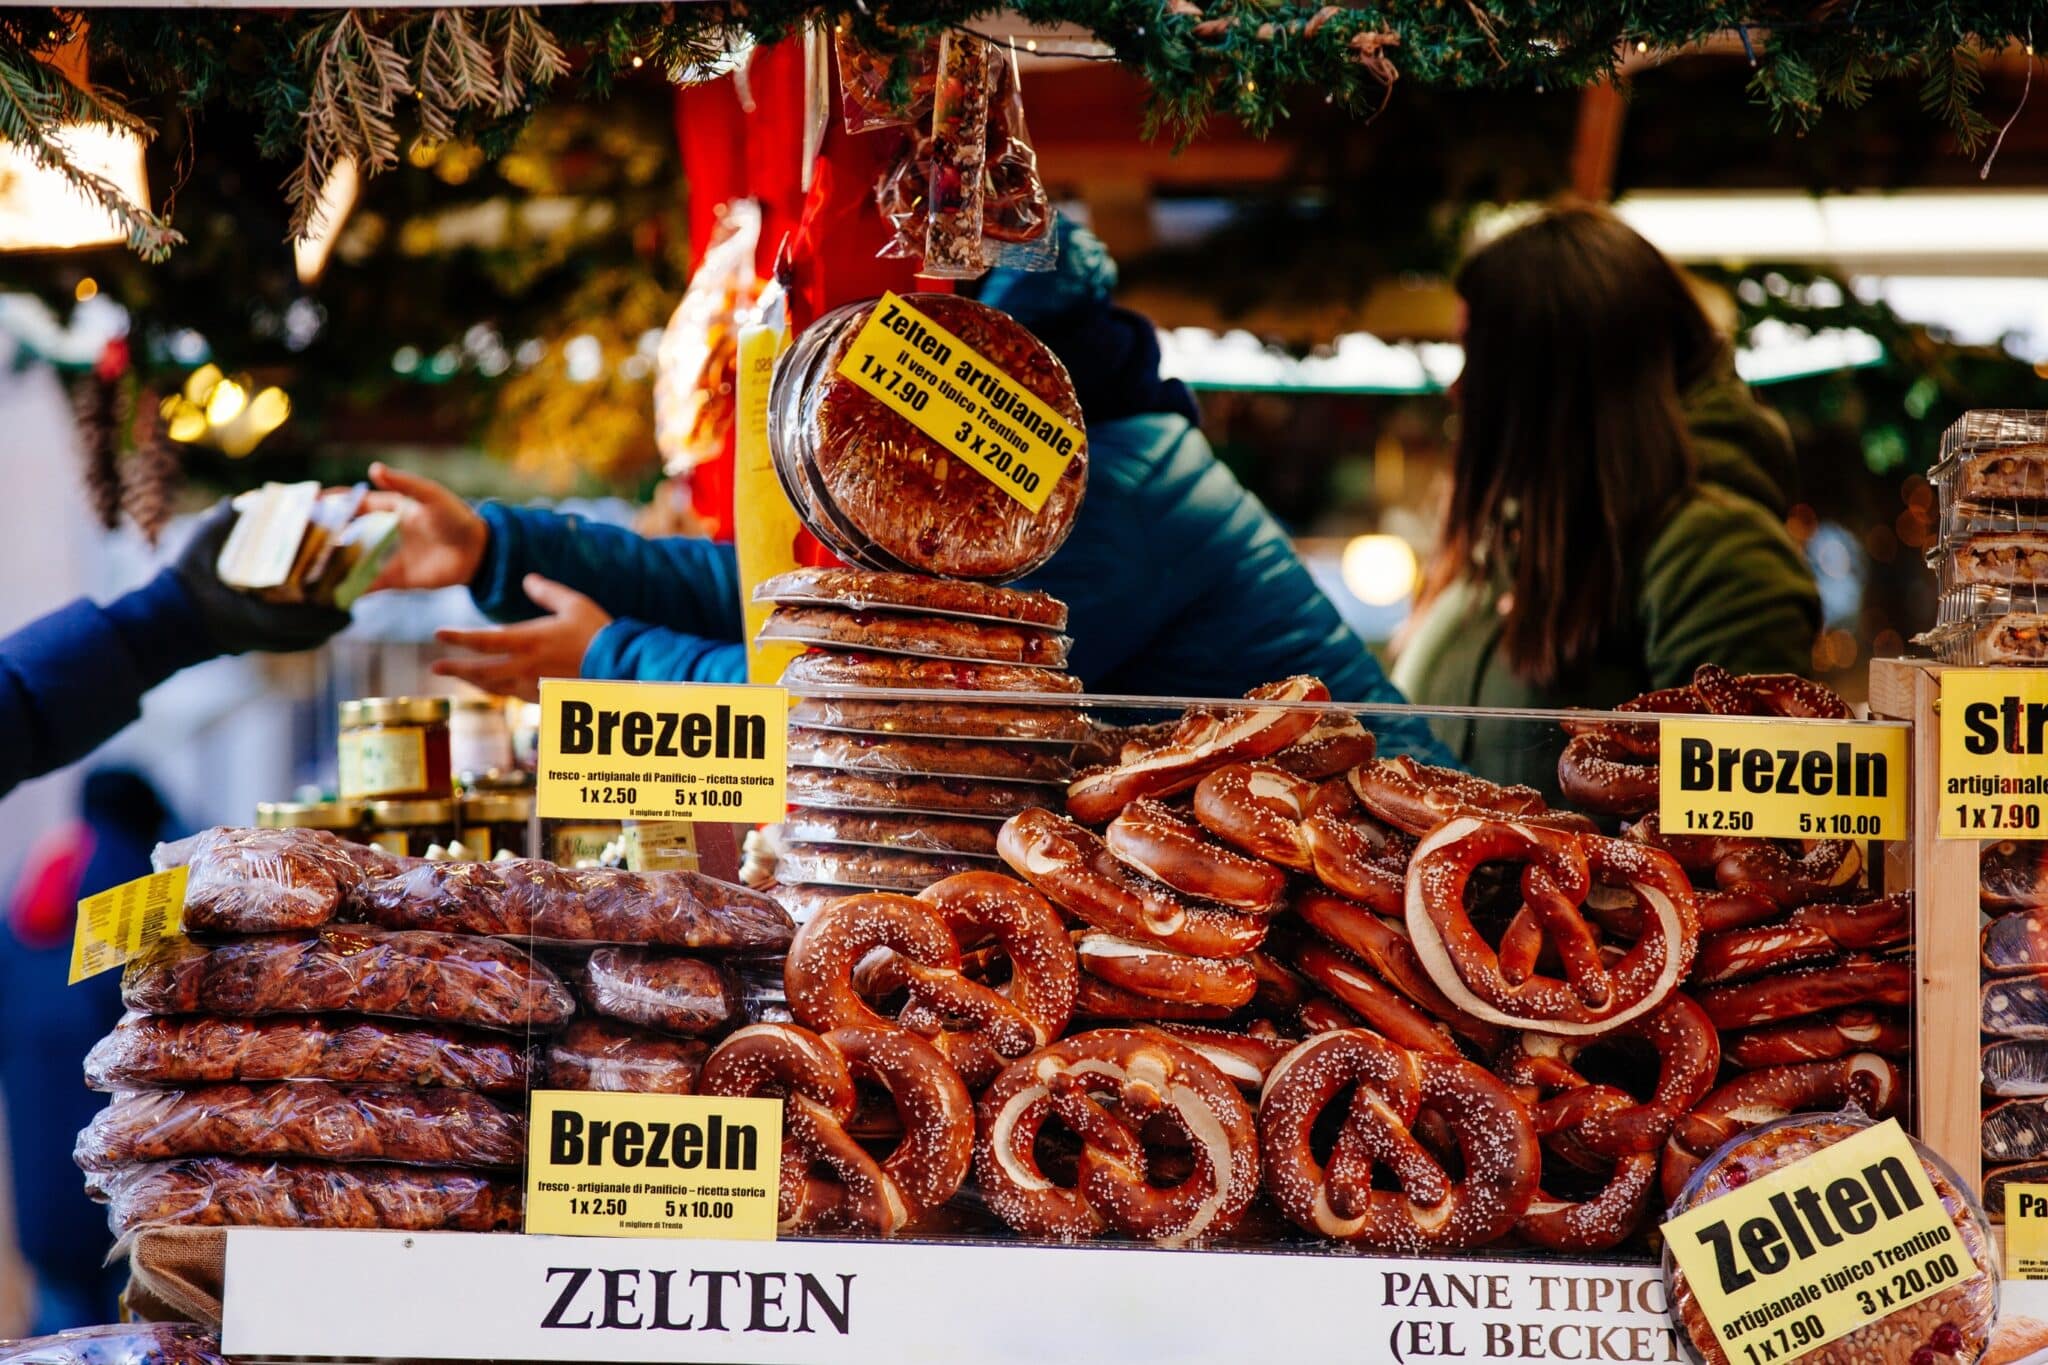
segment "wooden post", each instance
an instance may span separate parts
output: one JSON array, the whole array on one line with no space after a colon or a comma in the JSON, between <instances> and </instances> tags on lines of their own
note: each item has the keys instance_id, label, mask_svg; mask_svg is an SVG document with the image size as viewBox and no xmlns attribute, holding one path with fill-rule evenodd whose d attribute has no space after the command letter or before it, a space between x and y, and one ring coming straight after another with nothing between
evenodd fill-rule
<instances>
[{"instance_id":1,"label":"wooden post","mask_svg":"<svg viewBox=\"0 0 2048 1365\"><path fill-rule=\"evenodd\" d=\"M1612 78L1585 87L1580 94L1570 172L1575 195L1591 202L1605 202L1613 196L1615 174L1626 111L1626 99L1620 87Z\"/></svg>"}]
</instances>

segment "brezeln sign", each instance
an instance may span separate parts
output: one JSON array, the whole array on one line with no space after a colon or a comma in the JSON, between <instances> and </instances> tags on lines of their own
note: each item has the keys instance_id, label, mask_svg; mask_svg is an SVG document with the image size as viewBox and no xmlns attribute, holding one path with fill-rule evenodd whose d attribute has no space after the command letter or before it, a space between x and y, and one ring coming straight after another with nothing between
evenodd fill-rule
<instances>
[{"instance_id":1,"label":"brezeln sign","mask_svg":"<svg viewBox=\"0 0 2048 1365\"><path fill-rule=\"evenodd\" d=\"M1084 438L1082 432L995 364L892 292L883 294L841 361L837 371L949 450L1033 513L1040 511Z\"/></svg>"},{"instance_id":2,"label":"brezeln sign","mask_svg":"<svg viewBox=\"0 0 2048 1365\"><path fill-rule=\"evenodd\" d=\"M1946 669L1940 675L1941 693L1939 719L1941 801L1938 834L1945 838L1988 839L2048 839L2048 675L2029 669Z\"/></svg>"},{"instance_id":3,"label":"brezeln sign","mask_svg":"<svg viewBox=\"0 0 2048 1365\"><path fill-rule=\"evenodd\" d=\"M689 819L736 823L770 823L781 819L785 810L787 693L776 687L551 680L542 681L537 809L542 818Z\"/></svg>"},{"instance_id":4,"label":"brezeln sign","mask_svg":"<svg viewBox=\"0 0 2048 1365\"><path fill-rule=\"evenodd\" d=\"M2011 1183L2005 1187L2004 1232L2004 1277L2013 1280L2048 1280L2048 1184Z\"/></svg>"},{"instance_id":5,"label":"brezeln sign","mask_svg":"<svg viewBox=\"0 0 2048 1365\"><path fill-rule=\"evenodd\" d=\"M1788 1365L1822 1346L1973 1276L1978 1270L1897 1120L1889 1120L1714 1198L1663 1224L1665 1240L1729 1360L1747 1365Z\"/></svg>"},{"instance_id":6,"label":"brezeln sign","mask_svg":"<svg viewBox=\"0 0 2048 1365\"><path fill-rule=\"evenodd\" d=\"M771 1240L776 1236L782 1121L782 1103L774 1099L555 1091L530 1093L525 1221L527 1232L575 1235Z\"/></svg>"},{"instance_id":7,"label":"brezeln sign","mask_svg":"<svg viewBox=\"0 0 2048 1365\"><path fill-rule=\"evenodd\" d=\"M1834 721L1773 721L1736 718L1669 717L1659 722L1660 824L1666 833L1796 839L1843 838L1892 840L1905 837L1907 810L1907 732L1901 727Z\"/></svg>"},{"instance_id":8,"label":"brezeln sign","mask_svg":"<svg viewBox=\"0 0 2048 1365\"><path fill-rule=\"evenodd\" d=\"M166 938L178 936L189 870L180 866L132 880L78 902L69 981L71 985L122 965Z\"/></svg>"}]
</instances>

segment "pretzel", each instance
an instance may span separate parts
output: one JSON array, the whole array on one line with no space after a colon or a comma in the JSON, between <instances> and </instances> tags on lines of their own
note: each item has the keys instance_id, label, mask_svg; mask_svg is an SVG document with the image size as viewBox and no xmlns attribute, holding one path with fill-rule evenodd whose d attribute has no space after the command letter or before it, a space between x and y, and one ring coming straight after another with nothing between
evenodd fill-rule
<instances>
[{"instance_id":1,"label":"pretzel","mask_svg":"<svg viewBox=\"0 0 2048 1365\"><path fill-rule=\"evenodd\" d=\"M1789 673L1736 676L1717 664L1702 664L1695 672L1692 687L1711 714L1843 720L1852 718L1853 713L1841 697L1820 683Z\"/></svg>"},{"instance_id":2,"label":"pretzel","mask_svg":"<svg viewBox=\"0 0 2048 1365\"><path fill-rule=\"evenodd\" d=\"M1706 935L1754 927L1779 917L1784 911L1774 900L1749 892L1704 891L1694 888L1694 900L1703 942ZM1586 918L1598 924L1606 932L1625 941L1640 937L1642 920L1639 907L1633 894L1619 888L1594 888L1582 908Z\"/></svg>"},{"instance_id":3,"label":"pretzel","mask_svg":"<svg viewBox=\"0 0 2048 1365\"><path fill-rule=\"evenodd\" d=\"M1413 1004L1489 1055L1498 1050L1506 1035L1502 1029L1460 1010L1429 978L1401 921L1384 917L1363 906L1320 890L1304 890L1292 904L1300 920L1367 965L1374 974Z\"/></svg>"},{"instance_id":4,"label":"pretzel","mask_svg":"<svg viewBox=\"0 0 2048 1365\"><path fill-rule=\"evenodd\" d=\"M1697 923L1690 885L1675 863L1642 844L1463 816L1422 839L1409 865L1405 919L1413 945L1431 979L1457 1007L1486 1022L1568 1036L1599 1034L1655 1009L1683 980L1696 949ZM1510 924L1497 951L1480 936L1465 907L1466 882L1481 864L1502 859L1521 862L1524 905ZM1640 938L1611 961L1578 910L1595 884L1625 885L1648 911ZM1538 972L1538 953L1547 941L1563 961L1563 978Z\"/></svg>"},{"instance_id":5,"label":"pretzel","mask_svg":"<svg viewBox=\"0 0 2048 1365\"><path fill-rule=\"evenodd\" d=\"M1751 1028L1844 1007L1874 1005L1908 1007L1912 1002L1914 968L1911 959L1852 956L1832 965L1791 971L1746 982L1712 987L1696 992L1696 998L1716 1027L1724 1031Z\"/></svg>"},{"instance_id":6,"label":"pretzel","mask_svg":"<svg viewBox=\"0 0 2048 1365\"><path fill-rule=\"evenodd\" d=\"M1573 735L1559 759L1559 785L1563 796L1574 805L1605 814L1635 816L1658 808L1661 724L1645 722L1625 723L1565 722L1565 729ZM1693 687L1656 690L1615 706L1614 711L1685 715L1703 713L1706 707Z\"/></svg>"},{"instance_id":7,"label":"pretzel","mask_svg":"<svg viewBox=\"0 0 2048 1365\"><path fill-rule=\"evenodd\" d=\"M1458 770L1421 764L1404 755L1360 765L1351 769L1346 779L1360 804L1370 815L1411 835L1422 837L1454 818L1473 817L1490 820L1516 819L1526 824L1590 831L1594 828L1585 817L1566 812L1549 812L1541 794L1529 787L1500 785Z\"/></svg>"},{"instance_id":8,"label":"pretzel","mask_svg":"<svg viewBox=\"0 0 2048 1365\"><path fill-rule=\"evenodd\" d=\"M1293 745L1314 727L1319 717L1315 711L1290 707L1234 707L1188 711L1168 742L1146 752L1135 761L1083 775L1068 787L1067 809L1074 818L1088 824L1104 823L1139 797L1170 795L1196 785L1203 774L1228 763L1265 757ZM1328 701L1330 692L1318 678L1297 676L1256 687L1246 695L1249 701L1295 703Z\"/></svg>"},{"instance_id":9,"label":"pretzel","mask_svg":"<svg viewBox=\"0 0 2048 1365\"><path fill-rule=\"evenodd\" d=\"M736 1031L707 1057L698 1090L707 1095L783 1097L784 1129L778 1215L780 1232L857 1231L892 1237L953 1196L967 1176L972 1153L973 1108L965 1088L939 1053L917 1036L900 1029L842 1028L819 1035L793 1025L757 1024ZM878 1163L846 1131L856 1112L856 1081L876 1083L890 1094L903 1128L895 1151ZM831 1170L836 1180L815 1174L820 1166Z\"/></svg>"},{"instance_id":10,"label":"pretzel","mask_svg":"<svg viewBox=\"0 0 2048 1365\"><path fill-rule=\"evenodd\" d=\"M1507 1233L1528 1208L1540 1175L1540 1154L1528 1112L1515 1096L1485 1071L1462 1060L1410 1052L1364 1030L1346 1029L1317 1035L1294 1048L1274 1066L1265 1083L1259 1106L1260 1151L1269 1193L1288 1218L1306 1230L1377 1251L1416 1255L1475 1247ZM1462 1158L1463 1175L1454 1181L1442 1162L1414 1136L1418 1119L1431 1112L1443 1118ZM1311 1137L1324 1110L1348 1088L1353 1097L1326 1164L1317 1159ZM1375 1188L1375 1166L1385 1166L1399 1182L1399 1190Z\"/></svg>"},{"instance_id":11,"label":"pretzel","mask_svg":"<svg viewBox=\"0 0 2048 1365\"><path fill-rule=\"evenodd\" d=\"M1232 763L1206 774L1194 789L1194 812L1197 820L1213 835L1245 853L1281 867L1304 872L1311 870L1313 860L1301 826L1318 791L1317 784L1270 763Z\"/></svg>"},{"instance_id":12,"label":"pretzel","mask_svg":"<svg viewBox=\"0 0 2048 1365\"><path fill-rule=\"evenodd\" d=\"M1376 754L1376 738L1354 716L1325 716L1299 741L1272 756L1273 764L1295 775L1317 782L1341 776L1352 767L1372 760Z\"/></svg>"},{"instance_id":13,"label":"pretzel","mask_svg":"<svg viewBox=\"0 0 2048 1365\"><path fill-rule=\"evenodd\" d=\"M1263 1031L1239 1033L1217 1028L1184 1023L1142 1026L1149 1031L1161 1033L1196 1052L1241 1089L1256 1095L1270 1070L1293 1046L1292 1041L1283 1039L1266 1024Z\"/></svg>"},{"instance_id":14,"label":"pretzel","mask_svg":"<svg viewBox=\"0 0 2048 1365\"><path fill-rule=\"evenodd\" d=\"M925 889L917 898L934 906L960 945L977 945L991 936L1000 957L1009 963L1009 981L991 990L1011 1003L1030 1028L1033 1046L1040 1046L1063 1034L1072 1017L1078 982L1078 964L1058 911L1028 885L994 872L968 872L949 877ZM898 1021L929 1039L974 1089L988 1083L1007 1060L1029 1049L1008 1051L988 1038L983 1029L948 1029L945 1014L915 999L901 1013Z\"/></svg>"},{"instance_id":15,"label":"pretzel","mask_svg":"<svg viewBox=\"0 0 2048 1365\"><path fill-rule=\"evenodd\" d=\"M1247 955L1246 960L1253 970L1258 983L1253 1004L1270 1015L1283 1014L1299 1006L1312 994L1310 986L1299 974L1270 951L1262 950Z\"/></svg>"},{"instance_id":16,"label":"pretzel","mask_svg":"<svg viewBox=\"0 0 2048 1365\"><path fill-rule=\"evenodd\" d=\"M1748 1070L1836 1058L1861 1051L1902 1059L1910 1053L1913 1035L1909 1024L1895 1012L1851 1007L1809 1020L1795 1021L1728 1034L1722 1038L1723 1059L1734 1069Z\"/></svg>"},{"instance_id":17,"label":"pretzel","mask_svg":"<svg viewBox=\"0 0 2048 1365\"><path fill-rule=\"evenodd\" d=\"M1420 1053L1456 1058L1462 1056L1446 1023L1421 1010L1371 972L1320 944L1305 944L1296 951L1294 962L1299 972L1349 1013L1339 1016L1323 1013L1326 1027L1348 1027L1354 1024L1353 1013L1374 1031L1403 1048Z\"/></svg>"},{"instance_id":18,"label":"pretzel","mask_svg":"<svg viewBox=\"0 0 2048 1365\"><path fill-rule=\"evenodd\" d=\"M1102 980L1088 971L1080 974L1074 1019L1116 1023L1169 1021L1212 1022L1228 1018L1233 1011L1230 1007L1220 1005L1183 1003L1152 998Z\"/></svg>"},{"instance_id":19,"label":"pretzel","mask_svg":"<svg viewBox=\"0 0 2048 1365\"><path fill-rule=\"evenodd\" d=\"M1898 893L1853 906L1813 902L1774 923L1702 937L1691 979L1694 985L1711 985L1746 979L1798 965L1824 961L1846 951L1886 949L1912 942L1912 902L1908 893Z\"/></svg>"},{"instance_id":20,"label":"pretzel","mask_svg":"<svg viewBox=\"0 0 2048 1365\"><path fill-rule=\"evenodd\" d=\"M1857 886L1864 866L1860 845L1848 840L1822 840L1805 843L1718 835L1680 835L1663 832L1656 814L1650 814L1631 827L1629 837L1663 849L1691 874L1711 879L1719 890L1765 901L1782 910L1841 895Z\"/></svg>"},{"instance_id":21,"label":"pretzel","mask_svg":"<svg viewBox=\"0 0 2048 1365\"><path fill-rule=\"evenodd\" d=\"M1544 1136L1567 1128L1573 1152L1609 1160L1660 1151L1680 1116L1694 1108L1713 1086L1721 1059L1721 1041L1702 1009L1682 994L1673 994L1656 1011L1625 1023L1595 1039L1565 1038L1539 1033L1522 1033L1495 1059L1494 1072L1541 1115L1542 1107L1585 1089L1613 1089L1628 1101L1619 1106L1602 1099L1568 1122L1554 1123ZM1645 1044L1658 1060L1658 1080L1648 1100L1638 1100L1615 1087L1594 1087L1578 1066L1582 1052L1622 1039Z\"/></svg>"},{"instance_id":22,"label":"pretzel","mask_svg":"<svg viewBox=\"0 0 2048 1365\"><path fill-rule=\"evenodd\" d=\"M1074 936L1074 949L1083 971L1109 984L1151 999L1235 1010L1251 1002L1257 988L1257 976L1249 962L1237 959L1195 958L1093 929Z\"/></svg>"},{"instance_id":23,"label":"pretzel","mask_svg":"<svg viewBox=\"0 0 2048 1365\"><path fill-rule=\"evenodd\" d=\"M1344 782L1324 782L1311 801L1301 828L1314 874L1326 886L1383 914L1401 915L1407 866L1416 841L1404 832L1384 826L1367 814Z\"/></svg>"},{"instance_id":24,"label":"pretzel","mask_svg":"<svg viewBox=\"0 0 2048 1365\"><path fill-rule=\"evenodd\" d=\"M1007 864L1045 896L1091 926L1118 935L1155 943L1195 957L1238 958L1258 947L1268 931L1265 920L1186 900L1124 868L1095 834L1046 810L1031 809L1009 819L998 834L998 852Z\"/></svg>"},{"instance_id":25,"label":"pretzel","mask_svg":"<svg viewBox=\"0 0 2048 1365\"><path fill-rule=\"evenodd\" d=\"M1661 1191L1667 1203L1675 1202L1698 1164L1739 1133L1797 1112L1809 1110L1839 1110L1854 1102L1874 1120L1896 1116L1904 1106L1905 1076L1896 1063L1872 1053L1860 1052L1838 1059L1793 1066L1773 1067L1745 1072L1709 1093L1694 1111L1679 1121L1665 1147Z\"/></svg>"},{"instance_id":26,"label":"pretzel","mask_svg":"<svg viewBox=\"0 0 2048 1365\"><path fill-rule=\"evenodd\" d=\"M1317 995L1303 1002L1295 1011L1295 1018L1305 1033L1313 1035L1344 1029L1355 1029L1361 1026L1359 1018L1341 1004L1326 995Z\"/></svg>"},{"instance_id":27,"label":"pretzel","mask_svg":"<svg viewBox=\"0 0 2048 1365\"><path fill-rule=\"evenodd\" d=\"M875 892L844 897L823 907L800 929L783 966L786 995L796 1021L819 1031L854 1028L906 1031L906 1026L881 1015L857 992L854 971L875 949L890 949L898 958L891 971L914 1003L938 1018L971 1020L988 1045L1004 1056L1022 1055L1041 1043L1042 1019L1032 1017L1012 998L962 975L958 945L944 917L931 902L893 893Z\"/></svg>"},{"instance_id":28,"label":"pretzel","mask_svg":"<svg viewBox=\"0 0 2048 1365\"><path fill-rule=\"evenodd\" d=\"M1269 914L1279 909L1286 886L1285 871L1268 863L1245 856L1211 840L1198 825L1151 798L1140 798L1125 806L1105 831L1104 840L1109 851L1126 866L1182 895L1221 904L1244 913Z\"/></svg>"},{"instance_id":29,"label":"pretzel","mask_svg":"<svg viewBox=\"0 0 2048 1365\"><path fill-rule=\"evenodd\" d=\"M1171 1247L1222 1236L1235 1227L1259 1189L1258 1136L1252 1110L1229 1079L1192 1049L1155 1030L1105 1029L1070 1037L1009 1065L981 1098L975 1156L976 1179L990 1207L1012 1228L1027 1235L1070 1239L1092 1237L1106 1228ZM1151 1184L1152 1167L1140 1131L1156 1122L1178 1130L1192 1148L1192 1170L1171 1187ZM1074 1186L1057 1186L1041 1171L1036 1150L1043 1125L1054 1116L1082 1141Z\"/></svg>"},{"instance_id":30,"label":"pretzel","mask_svg":"<svg viewBox=\"0 0 2048 1365\"><path fill-rule=\"evenodd\" d=\"M1557 1197L1539 1183L1523 1216L1515 1224L1515 1232L1536 1245L1556 1250L1585 1251L1608 1250L1629 1238L1641 1224L1657 1184L1660 1151L1654 1146L1645 1151L1634 1151L1613 1158L1605 1181L1593 1195L1578 1201ZM1547 1144L1556 1138L1586 1145L1585 1133L1637 1107L1634 1097L1615 1087L1586 1085L1571 1090L1535 1108L1533 1124L1539 1143Z\"/></svg>"}]
</instances>

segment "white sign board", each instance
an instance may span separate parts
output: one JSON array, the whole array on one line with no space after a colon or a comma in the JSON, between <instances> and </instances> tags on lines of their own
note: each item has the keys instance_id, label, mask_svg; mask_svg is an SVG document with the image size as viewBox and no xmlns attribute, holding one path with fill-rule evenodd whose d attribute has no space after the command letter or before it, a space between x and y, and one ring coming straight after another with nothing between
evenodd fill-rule
<instances>
[{"instance_id":1,"label":"white sign board","mask_svg":"<svg viewBox=\"0 0 2048 1365\"><path fill-rule=\"evenodd\" d=\"M224 1350L233 1357L326 1356L542 1361L706 1361L808 1365L1113 1363L1280 1365L1311 1359L1392 1362L1574 1361L1667 1362L1681 1360L1658 1271L1648 1267L1489 1260L1395 1260L1339 1254L1162 1251L1104 1246L1050 1247L799 1241L777 1243L238 1229L228 1232Z\"/></svg>"}]
</instances>

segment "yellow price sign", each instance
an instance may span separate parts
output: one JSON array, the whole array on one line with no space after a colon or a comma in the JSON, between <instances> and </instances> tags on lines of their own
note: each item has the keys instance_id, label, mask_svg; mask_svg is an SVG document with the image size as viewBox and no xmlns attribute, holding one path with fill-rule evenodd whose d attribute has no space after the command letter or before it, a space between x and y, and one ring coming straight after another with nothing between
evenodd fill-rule
<instances>
[{"instance_id":1,"label":"yellow price sign","mask_svg":"<svg viewBox=\"0 0 2048 1365\"><path fill-rule=\"evenodd\" d=\"M1666 1241L1728 1359L1751 1365L1786 1365L1827 1344L1979 1273L1899 1123L1889 1120L1713 1199L1662 1225Z\"/></svg>"},{"instance_id":2,"label":"yellow price sign","mask_svg":"<svg viewBox=\"0 0 2048 1365\"><path fill-rule=\"evenodd\" d=\"M752 592L761 582L798 567L795 545L802 526L774 468L767 434L770 389L778 355L787 343L787 334L781 327L754 325L741 329L736 375L734 493L734 536L750 682L771 684L804 648L801 643L758 639L774 607L752 601Z\"/></svg>"},{"instance_id":3,"label":"yellow price sign","mask_svg":"<svg viewBox=\"0 0 2048 1365\"><path fill-rule=\"evenodd\" d=\"M1840 838L1894 840L1906 837L1908 737L1904 727L1829 721L1777 721L1719 717L1673 717L1659 721L1660 825L1671 834L1719 834L1788 839Z\"/></svg>"},{"instance_id":4,"label":"yellow price sign","mask_svg":"<svg viewBox=\"0 0 2048 1365\"><path fill-rule=\"evenodd\" d=\"M772 1099L534 1090L530 1096L525 1231L569 1235L771 1240L776 1236L783 1102Z\"/></svg>"},{"instance_id":5,"label":"yellow price sign","mask_svg":"<svg viewBox=\"0 0 2048 1365\"><path fill-rule=\"evenodd\" d=\"M1939 722L1941 803L1938 833L1943 838L1992 839L2048 839L2048 674L2028 669L1949 669L1942 672Z\"/></svg>"},{"instance_id":6,"label":"yellow price sign","mask_svg":"<svg viewBox=\"0 0 2048 1365\"><path fill-rule=\"evenodd\" d=\"M787 693L779 687L551 680L542 681L537 809L545 819L684 819L767 824L783 818L787 783Z\"/></svg>"},{"instance_id":7,"label":"yellow price sign","mask_svg":"<svg viewBox=\"0 0 2048 1365\"><path fill-rule=\"evenodd\" d=\"M2005 1278L2020 1280L2048 1280L2048 1184L2015 1183L2005 1186Z\"/></svg>"},{"instance_id":8,"label":"yellow price sign","mask_svg":"<svg viewBox=\"0 0 2048 1365\"><path fill-rule=\"evenodd\" d=\"M1041 510L1072 457L1084 445L1084 433L978 351L893 293L884 293L841 361L837 372L892 409L1035 514Z\"/></svg>"},{"instance_id":9,"label":"yellow price sign","mask_svg":"<svg viewBox=\"0 0 2048 1365\"><path fill-rule=\"evenodd\" d=\"M73 984L122 965L166 938L178 936L189 870L182 866L141 877L90 897L78 903L68 984Z\"/></svg>"}]
</instances>

